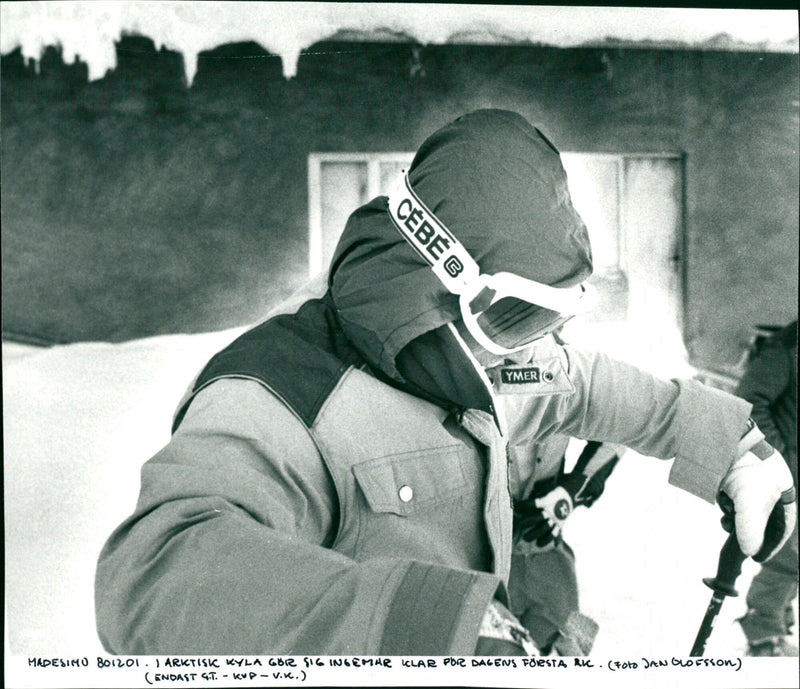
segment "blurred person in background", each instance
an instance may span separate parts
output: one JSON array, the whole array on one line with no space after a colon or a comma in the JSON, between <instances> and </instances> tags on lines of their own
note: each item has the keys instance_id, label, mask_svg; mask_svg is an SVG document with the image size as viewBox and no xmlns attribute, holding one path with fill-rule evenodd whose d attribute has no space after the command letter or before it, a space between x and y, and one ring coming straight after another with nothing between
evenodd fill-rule
<instances>
[{"instance_id":1,"label":"blurred person in background","mask_svg":"<svg viewBox=\"0 0 800 689\"><path fill-rule=\"evenodd\" d=\"M510 467L530 460L531 446L560 435L612 443L673 462L669 481L711 503L729 498L741 550L762 562L781 546L795 520L794 487L787 465L751 420L748 402L690 381L661 379L605 356L559 344L551 334L570 317L591 307L591 250L586 227L572 205L559 153L541 132L516 113L486 109L462 116L426 138L389 196L379 196L350 214L324 284L296 310L261 322L211 359L190 387L175 416L171 441L142 467L140 495L134 512L110 537L100 554L96 576L96 615L99 637L109 653L216 654L533 655L545 653L507 607L513 536L513 500L526 497L509 486ZM541 500L546 523L556 525L569 501L579 505L587 483L582 479Z\"/></svg>"},{"instance_id":2,"label":"blurred person in background","mask_svg":"<svg viewBox=\"0 0 800 689\"><path fill-rule=\"evenodd\" d=\"M796 485L797 476L797 320L768 337L756 342L736 391L738 395L753 404L751 416L765 435L768 442L779 450L788 464ZM798 656L798 648L786 640L795 622L792 603L798 593L798 534L796 525L790 538L772 558L763 564L753 580L747 594L748 613L739 621L748 640L750 656Z\"/></svg>"}]
</instances>

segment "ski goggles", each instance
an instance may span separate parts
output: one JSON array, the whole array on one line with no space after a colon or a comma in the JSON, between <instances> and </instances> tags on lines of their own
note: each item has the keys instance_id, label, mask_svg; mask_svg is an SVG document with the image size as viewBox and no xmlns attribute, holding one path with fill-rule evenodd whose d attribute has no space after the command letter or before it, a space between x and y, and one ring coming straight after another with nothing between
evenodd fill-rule
<instances>
[{"instance_id":1,"label":"ski goggles","mask_svg":"<svg viewBox=\"0 0 800 689\"><path fill-rule=\"evenodd\" d=\"M447 290L458 297L462 318L472 336L485 350L498 355L510 354L525 348L576 315L590 310L597 302L596 290L586 283L567 288L557 288L506 272L500 272L490 275L482 274L476 262L464 247L418 197L410 185L407 174L402 174L389 194L388 211L394 226L432 270Z\"/></svg>"}]
</instances>

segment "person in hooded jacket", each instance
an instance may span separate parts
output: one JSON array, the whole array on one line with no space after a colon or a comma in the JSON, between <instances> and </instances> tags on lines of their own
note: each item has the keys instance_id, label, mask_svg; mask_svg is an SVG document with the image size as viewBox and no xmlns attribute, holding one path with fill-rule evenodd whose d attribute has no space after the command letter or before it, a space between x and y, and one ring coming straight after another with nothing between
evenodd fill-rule
<instances>
[{"instance_id":1,"label":"person in hooded jacket","mask_svg":"<svg viewBox=\"0 0 800 689\"><path fill-rule=\"evenodd\" d=\"M748 402L690 381L663 381L628 365L557 343L549 333L591 303L584 282L593 267L586 228L571 204L558 150L518 113L484 109L460 117L427 137L390 195L378 197L351 213L332 259L324 292L246 332L206 364L177 410L170 442L142 467L140 494L134 513L113 532L100 554L96 575L96 615L99 637L108 652L127 654L346 654L411 655L532 654L541 652L507 607L513 536L509 467L527 460L530 446L559 434L613 443L672 462L670 482L708 501L720 500L733 515L742 551L763 560L782 544L794 519L793 483L785 463L750 419ZM561 504L546 508L557 519Z\"/></svg>"},{"instance_id":2,"label":"person in hooded jacket","mask_svg":"<svg viewBox=\"0 0 800 689\"><path fill-rule=\"evenodd\" d=\"M768 442L780 451L797 483L797 319L777 331L763 342L757 342L735 393L753 404L752 416L764 433ZM792 604L798 593L798 532L796 524L794 531L781 549L763 565L753 579L746 595L747 613L739 620L748 642L748 654L756 656L798 656L798 648L788 639L795 622Z\"/></svg>"}]
</instances>

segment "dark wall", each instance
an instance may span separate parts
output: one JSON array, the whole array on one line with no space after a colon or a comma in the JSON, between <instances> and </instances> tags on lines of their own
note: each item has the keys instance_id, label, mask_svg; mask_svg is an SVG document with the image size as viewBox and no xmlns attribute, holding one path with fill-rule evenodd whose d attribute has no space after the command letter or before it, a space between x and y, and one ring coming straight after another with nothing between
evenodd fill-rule
<instances>
[{"instance_id":1,"label":"dark wall","mask_svg":"<svg viewBox=\"0 0 800 689\"><path fill-rule=\"evenodd\" d=\"M16 50L2 59L2 181L3 333L54 341L119 340L166 332L197 332L247 323L294 289L305 274L307 259L307 153L314 151L413 150L433 130L459 114L482 106L515 108L541 127L561 150L605 152L679 152L685 154L685 341L696 364L718 367L734 363L754 324L788 322L797 312L798 201L798 91L800 84L797 55L630 49L560 49L535 46L420 46L409 43L323 42L302 53L295 79L283 79L280 60L254 43L227 45L200 55L193 86L186 88L181 55L156 48L148 38L129 36L117 43L118 65L102 79L87 84L85 64L64 65L56 48L37 75Z\"/></svg>"}]
</instances>

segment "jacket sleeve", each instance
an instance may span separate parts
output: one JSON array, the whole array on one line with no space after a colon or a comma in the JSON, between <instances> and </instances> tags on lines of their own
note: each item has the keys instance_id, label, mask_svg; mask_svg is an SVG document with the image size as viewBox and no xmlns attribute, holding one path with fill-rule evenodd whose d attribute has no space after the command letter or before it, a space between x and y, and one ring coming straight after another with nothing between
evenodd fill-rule
<instances>
[{"instance_id":1,"label":"jacket sleeve","mask_svg":"<svg viewBox=\"0 0 800 689\"><path fill-rule=\"evenodd\" d=\"M773 418L772 405L786 390L791 383L791 355L789 351L775 343L766 343L758 353L749 363L744 374L737 387L736 394L752 403L752 418L764 434L769 443L776 447L780 453L786 453L787 443Z\"/></svg>"},{"instance_id":2,"label":"jacket sleeve","mask_svg":"<svg viewBox=\"0 0 800 689\"><path fill-rule=\"evenodd\" d=\"M328 548L335 537L338 507L333 483L305 427L267 390L254 381L219 380L198 394L170 443L143 466L139 499L134 514L113 533L100 554L96 577L96 613L99 636L108 652L130 654L473 654L481 620L500 582L495 576L394 557L356 562Z\"/></svg>"},{"instance_id":3,"label":"jacket sleeve","mask_svg":"<svg viewBox=\"0 0 800 689\"><path fill-rule=\"evenodd\" d=\"M536 430L537 436L546 437L557 431L582 439L603 441L625 446L642 454L663 459L675 459L670 471L670 483L710 502L715 502L719 485L737 455L737 444L746 431L751 404L741 399L691 380L664 380L628 364L611 359L604 354L580 351L567 345L564 349L568 357L570 378L575 382L575 393L547 398L535 398L525 405L525 425Z\"/></svg>"}]
</instances>

